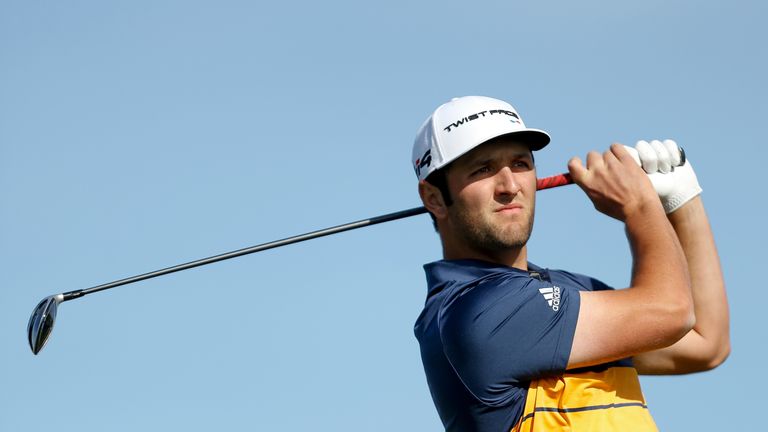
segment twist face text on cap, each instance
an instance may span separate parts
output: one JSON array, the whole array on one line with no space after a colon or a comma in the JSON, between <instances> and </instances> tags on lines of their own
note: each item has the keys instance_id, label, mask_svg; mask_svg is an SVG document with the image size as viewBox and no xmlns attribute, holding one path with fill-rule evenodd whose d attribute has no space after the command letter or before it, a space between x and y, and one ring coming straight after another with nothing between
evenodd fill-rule
<instances>
[{"instance_id":1,"label":"twist face text on cap","mask_svg":"<svg viewBox=\"0 0 768 432\"><path fill-rule=\"evenodd\" d=\"M496 114L505 114L514 118L513 122L520 123L520 118L515 112L507 110L499 109L495 109L493 110L488 110L479 112L462 118L448 125L448 126L442 129L447 132L451 132L451 130L457 128L463 124L477 119L486 116L486 112L490 116Z\"/></svg>"}]
</instances>

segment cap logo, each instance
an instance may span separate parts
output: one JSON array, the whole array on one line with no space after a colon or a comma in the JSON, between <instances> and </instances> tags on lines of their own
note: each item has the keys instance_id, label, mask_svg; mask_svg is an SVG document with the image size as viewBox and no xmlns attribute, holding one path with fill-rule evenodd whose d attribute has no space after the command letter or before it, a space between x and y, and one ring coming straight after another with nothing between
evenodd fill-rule
<instances>
[{"instance_id":1,"label":"cap logo","mask_svg":"<svg viewBox=\"0 0 768 432\"><path fill-rule=\"evenodd\" d=\"M443 130L450 133L452 129L455 129L464 124L482 117L485 117L486 115L491 116L495 114L505 114L511 117L510 121L514 123L521 123L520 117L515 112L507 110L497 109L489 110L483 111L461 118L445 127Z\"/></svg>"},{"instance_id":2,"label":"cap logo","mask_svg":"<svg viewBox=\"0 0 768 432\"><path fill-rule=\"evenodd\" d=\"M425 167L429 167L432 161L431 154L431 149L428 149L423 155L422 157L416 160L414 166L417 176L420 176L421 169Z\"/></svg>"}]
</instances>

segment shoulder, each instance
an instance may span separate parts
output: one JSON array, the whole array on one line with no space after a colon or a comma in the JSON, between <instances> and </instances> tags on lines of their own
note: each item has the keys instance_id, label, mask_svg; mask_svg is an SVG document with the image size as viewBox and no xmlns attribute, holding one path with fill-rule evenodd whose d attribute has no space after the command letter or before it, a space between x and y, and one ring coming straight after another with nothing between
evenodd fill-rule
<instances>
[{"instance_id":1,"label":"shoulder","mask_svg":"<svg viewBox=\"0 0 768 432\"><path fill-rule=\"evenodd\" d=\"M457 308L465 312L476 311L491 311L502 305L508 307L512 303L524 302L538 293L538 281L524 275L512 272L506 272L487 276L470 282L454 283L452 287L453 291L450 300L446 302L445 307Z\"/></svg>"},{"instance_id":2,"label":"shoulder","mask_svg":"<svg viewBox=\"0 0 768 432\"><path fill-rule=\"evenodd\" d=\"M558 269L547 269L550 278L554 284L558 284L564 287L568 287L576 289L580 291L594 291L611 290L615 289L598 279L587 275Z\"/></svg>"},{"instance_id":3,"label":"shoulder","mask_svg":"<svg viewBox=\"0 0 768 432\"><path fill-rule=\"evenodd\" d=\"M575 289L560 290L559 286L545 277L522 271L494 275L456 292L452 302L446 303L439 316L437 330L445 356L462 379L475 395L483 395L480 400L490 400L499 389L507 387L511 383L522 381L552 373L562 373L565 369L579 310L579 295Z\"/></svg>"},{"instance_id":4,"label":"shoulder","mask_svg":"<svg viewBox=\"0 0 768 432\"><path fill-rule=\"evenodd\" d=\"M496 334L503 327L526 327L535 326L534 322L544 323L562 318L561 306L570 305L572 311L578 311L578 295L570 295L575 289L561 290L557 284L544 278L533 277L526 272L504 272L477 280L470 283L454 285L442 304L439 316L439 325L443 335L450 335L482 341L487 340L489 334Z\"/></svg>"}]
</instances>

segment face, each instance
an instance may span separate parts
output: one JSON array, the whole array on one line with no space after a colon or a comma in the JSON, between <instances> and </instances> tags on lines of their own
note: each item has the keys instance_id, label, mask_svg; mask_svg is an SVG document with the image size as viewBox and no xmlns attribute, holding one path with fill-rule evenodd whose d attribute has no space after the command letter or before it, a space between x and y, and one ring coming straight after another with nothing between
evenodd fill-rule
<instances>
[{"instance_id":1,"label":"face","mask_svg":"<svg viewBox=\"0 0 768 432\"><path fill-rule=\"evenodd\" d=\"M529 239L532 229L535 205L536 175L532 154L527 146L503 137L477 147L451 164L446 174L448 188L454 201L453 205L448 207L446 228L457 241L466 245L469 250L490 256L523 247Z\"/></svg>"}]
</instances>

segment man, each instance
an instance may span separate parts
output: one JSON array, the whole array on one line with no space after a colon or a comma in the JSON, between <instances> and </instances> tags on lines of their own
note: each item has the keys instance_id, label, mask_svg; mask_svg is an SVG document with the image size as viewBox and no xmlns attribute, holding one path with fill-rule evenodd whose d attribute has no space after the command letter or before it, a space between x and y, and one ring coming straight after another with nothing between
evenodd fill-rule
<instances>
[{"instance_id":1,"label":"man","mask_svg":"<svg viewBox=\"0 0 768 432\"><path fill-rule=\"evenodd\" d=\"M614 143L606 153L589 152L585 164L576 157L568 162L569 173L599 211L623 222L633 256L631 287L615 291L596 279L566 271L546 269L528 262L526 245L533 226L536 180L533 152L544 148L551 140L545 131L527 128L514 108L505 102L487 97L463 97L440 106L419 130L412 153L421 199L432 216L443 246L444 259L425 265L428 287L426 305L415 326L429 387L446 431L540 431L547 430L642 431L657 430L641 392L637 374L685 374L715 368L729 355L728 310L720 264L700 195L701 190L689 162L679 166L681 155L674 141L639 142L636 151Z\"/></svg>"}]
</instances>

